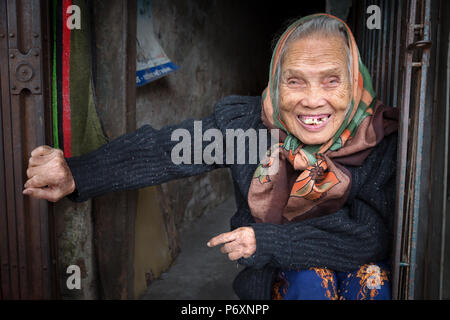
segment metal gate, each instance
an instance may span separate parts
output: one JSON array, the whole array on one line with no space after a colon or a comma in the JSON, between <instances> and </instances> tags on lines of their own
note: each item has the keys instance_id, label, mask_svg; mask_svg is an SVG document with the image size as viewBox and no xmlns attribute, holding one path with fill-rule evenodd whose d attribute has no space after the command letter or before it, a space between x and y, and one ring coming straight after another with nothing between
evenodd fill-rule
<instances>
[{"instance_id":1,"label":"metal gate","mask_svg":"<svg viewBox=\"0 0 450 320\"><path fill-rule=\"evenodd\" d=\"M393 297L397 299L432 298L443 298L444 256L449 256L445 246L446 217L448 209L447 203L448 163L448 142L449 108L445 101L445 91L439 89L446 86L448 96L448 75L437 79L441 68L448 67L448 61L439 61L439 52L448 57L448 29L442 22L449 7L447 1L431 0L402 0L398 1L376 0L355 1L352 13L353 25L363 61L367 66L374 80L374 86L380 100L386 104L400 108L397 186L396 217L393 246ZM372 5L380 7L381 23L380 29L370 29L366 27L367 8ZM440 37L446 42L439 42Z\"/></svg>"},{"instance_id":2,"label":"metal gate","mask_svg":"<svg viewBox=\"0 0 450 320\"><path fill-rule=\"evenodd\" d=\"M0 102L1 106L0 121L1 125L0 136L0 273L1 284L0 299L47 299L56 297L57 280L55 274L56 259L54 259L52 217L47 202L33 199L22 195L29 155L34 148L51 140L51 133L46 124L50 123L49 92L49 53L49 32L47 24L48 5L47 1L31 0L26 1L0 0Z\"/></svg>"}]
</instances>

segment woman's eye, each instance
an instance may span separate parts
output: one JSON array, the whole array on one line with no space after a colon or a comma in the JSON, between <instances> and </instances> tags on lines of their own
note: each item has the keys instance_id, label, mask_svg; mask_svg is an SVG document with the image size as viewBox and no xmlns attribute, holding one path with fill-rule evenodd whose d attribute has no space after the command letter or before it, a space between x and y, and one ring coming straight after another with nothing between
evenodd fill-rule
<instances>
[{"instance_id":1,"label":"woman's eye","mask_svg":"<svg viewBox=\"0 0 450 320\"><path fill-rule=\"evenodd\" d=\"M304 83L304 81L297 79L288 79L287 84L293 86L302 86Z\"/></svg>"},{"instance_id":2,"label":"woman's eye","mask_svg":"<svg viewBox=\"0 0 450 320\"><path fill-rule=\"evenodd\" d=\"M333 86L337 86L339 83L339 79L336 77L332 77L330 78L326 81L326 85Z\"/></svg>"}]
</instances>

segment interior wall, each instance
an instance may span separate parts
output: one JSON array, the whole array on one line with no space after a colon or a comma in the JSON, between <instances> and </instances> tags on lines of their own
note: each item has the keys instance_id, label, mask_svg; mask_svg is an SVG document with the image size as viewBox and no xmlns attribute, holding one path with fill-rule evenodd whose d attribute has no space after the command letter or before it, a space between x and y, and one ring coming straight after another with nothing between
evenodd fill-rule
<instances>
[{"instance_id":1,"label":"interior wall","mask_svg":"<svg viewBox=\"0 0 450 320\"><path fill-rule=\"evenodd\" d=\"M177 71L162 79L137 89L137 127L148 123L157 128L176 123L188 118L200 119L212 113L214 103L222 97L231 94L259 94L264 84L266 68L262 71L259 67L268 56L259 54L268 50L267 45L252 25L258 23L253 16L249 16L236 1L186 1L176 0L162 1L154 0L152 4L152 15L157 36L168 57L181 68ZM165 184L161 188L161 196L167 197L170 214L174 216L177 228L181 228L184 222L191 221L202 214L205 210L216 205L232 194L231 180L226 170L219 170L211 173ZM247 59L252 51L254 59ZM243 33L247 35L236 36Z\"/></svg>"}]
</instances>

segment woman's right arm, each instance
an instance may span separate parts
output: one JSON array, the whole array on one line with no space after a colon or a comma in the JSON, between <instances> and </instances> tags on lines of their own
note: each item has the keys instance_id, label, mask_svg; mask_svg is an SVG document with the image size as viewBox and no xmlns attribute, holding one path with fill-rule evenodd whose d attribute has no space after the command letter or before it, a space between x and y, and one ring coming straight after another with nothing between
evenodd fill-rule
<instances>
[{"instance_id":1,"label":"woman's right arm","mask_svg":"<svg viewBox=\"0 0 450 320\"><path fill-rule=\"evenodd\" d=\"M131 133L123 135L92 152L78 157L64 159L61 152L55 149L39 147L32 155L27 172L29 179L25 186L24 194L52 201L57 201L67 195L73 201L80 202L99 195L120 190L135 189L158 184L174 179L178 179L203 173L219 167L220 165L213 164L209 165L204 163L194 164L194 120L187 120L175 126L168 126L158 130L146 125ZM172 149L182 141L190 143L191 161L187 164L175 164L172 158ZM201 120L202 132L216 127L214 115ZM186 140L180 139L172 142L172 133L177 129L181 129L177 132L184 133ZM44 156L49 160L43 163ZM53 154L51 160L49 154Z\"/></svg>"}]
</instances>

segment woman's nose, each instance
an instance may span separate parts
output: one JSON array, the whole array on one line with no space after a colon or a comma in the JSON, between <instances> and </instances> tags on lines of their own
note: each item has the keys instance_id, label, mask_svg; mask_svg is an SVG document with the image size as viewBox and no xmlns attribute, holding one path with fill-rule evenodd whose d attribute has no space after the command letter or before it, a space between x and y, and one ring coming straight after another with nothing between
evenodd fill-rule
<instances>
[{"instance_id":1,"label":"woman's nose","mask_svg":"<svg viewBox=\"0 0 450 320\"><path fill-rule=\"evenodd\" d=\"M302 103L304 107L313 108L317 108L325 105L326 101L325 96L323 90L320 86L313 86L315 87L310 87L305 94Z\"/></svg>"}]
</instances>

